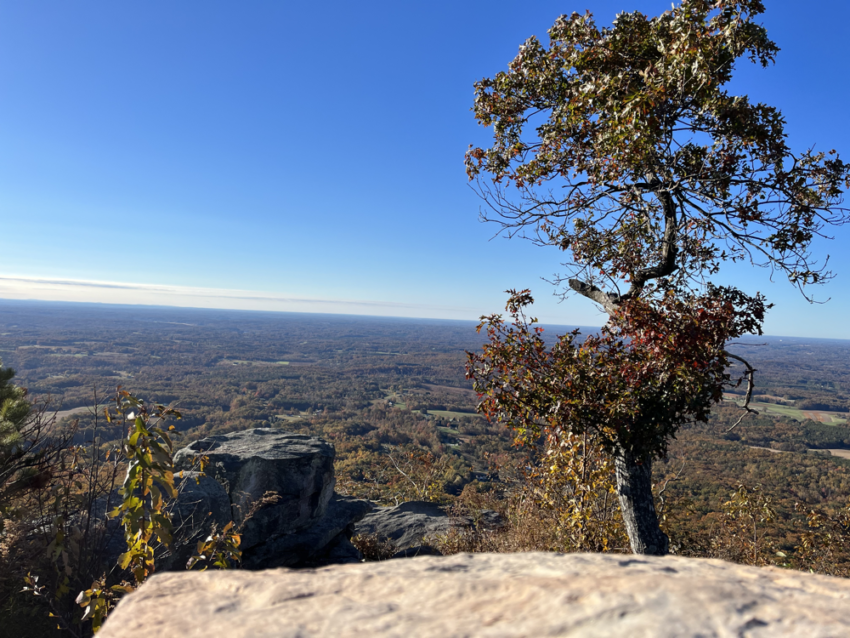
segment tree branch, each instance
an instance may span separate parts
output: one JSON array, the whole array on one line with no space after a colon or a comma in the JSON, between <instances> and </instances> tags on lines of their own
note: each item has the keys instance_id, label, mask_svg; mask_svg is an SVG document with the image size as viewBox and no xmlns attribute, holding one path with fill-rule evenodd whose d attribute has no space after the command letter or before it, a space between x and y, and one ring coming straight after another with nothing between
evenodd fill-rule
<instances>
[{"instance_id":1,"label":"tree branch","mask_svg":"<svg viewBox=\"0 0 850 638\"><path fill-rule=\"evenodd\" d=\"M608 314L613 314L617 309L621 300L621 296L617 294L607 293L596 286L576 279L569 279L568 282L570 288L576 292L594 301L602 306Z\"/></svg>"},{"instance_id":2,"label":"tree branch","mask_svg":"<svg viewBox=\"0 0 850 638\"><path fill-rule=\"evenodd\" d=\"M752 367L746 360L739 356L729 353L727 350L725 353L728 358L734 359L744 364L747 369L744 375L748 382L744 405L742 407L745 411L735 423L731 427L726 430L727 434L740 424L746 415L751 413L756 414L759 412L749 407L752 396L754 385L754 374L757 370Z\"/></svg>"},{"instance_id":3,"label":"tree branch","mask_svg":"<svg viewBox=\"0 0 850 638\"><path fill-rule=\"evenodd\" d=\"M659 263L654 266L640 270L632 276L630 289L625 294L620 296L620 302L639 294L648 280L669 276L677 269L676 260L678 251L677 246L677 216L676 205L670 192L666 190L661 190L655 192L663 204L665 220L665 229L662 244L661 258Z\"/></svg>"},{"instance_id":4,"label":"tree branch","mask_svg":"<svg viewBox=\"0 0 850 638\"><path fill-rule=\"evenodd\" d=\"M659 518L663 515L666 502L664 494L670 482L679 480L686 464L684 459L681 466L675 475L666 479L660 491L656 494L656 498L659 502L658 513Z\"/></svg>"},{"instance_id":5,"label":"tree branch","mask_svg":"<svg viewBox=\"0 0 850 638\"><path fill-rule=\"evenodd\" d=\"M624 294L607 293L596 286L576 279L569 279L568 284L571 289L601 305L608 314L612 314L622 302L638 295L648 281L670 275L677 269L676 258L678 253L677 242L677 209L672 195L666 190L657 190L657 194L662 203L665 219L665 228L662 240L661 258L658 264L640 270L632 275L630 289Z\"/></svg>"}]
</instances>

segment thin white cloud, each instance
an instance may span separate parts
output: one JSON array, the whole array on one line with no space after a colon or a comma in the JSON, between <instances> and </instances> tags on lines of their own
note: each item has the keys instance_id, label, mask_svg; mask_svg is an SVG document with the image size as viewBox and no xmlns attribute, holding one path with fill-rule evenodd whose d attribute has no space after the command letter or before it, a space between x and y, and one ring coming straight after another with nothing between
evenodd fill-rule
<instances>
[{"instance_id":1,"label":"thin white cloud","mask_svg":"<svg viewBox=\"0 0 850 638\"><path fill-rule=\"evenodd\" d=\"M441 306L384 301L304 298L268 292L119 282L60 279L10 275L0 275L0 299L59 301L231 309L301 312L457 319L474 319L477 315L472 308Z\"/></svg>"}]
</instances>

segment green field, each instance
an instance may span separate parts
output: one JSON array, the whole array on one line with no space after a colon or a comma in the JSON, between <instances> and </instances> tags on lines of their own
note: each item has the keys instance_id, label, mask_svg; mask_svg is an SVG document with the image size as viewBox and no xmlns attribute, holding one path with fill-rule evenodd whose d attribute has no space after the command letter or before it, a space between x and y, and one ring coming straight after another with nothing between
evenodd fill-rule
<instances>
[{"instance_id":1,"label":"green field","mask_svg":"<svg viewBox=\"0 0 850 638\"><path fill-rule=\"evenodd\" d=\"M402 397L399 393L387 390L382 390L384 393L384 399L376 399L370 400L370 405L384 404L390 401L394 402L392 407L399 409L404 410L408 409L406 402L401 400Z\"/></svg>"},{"instance_id":2,"label":"green field","mask_svg":"<svg viewBox=\"0 0 850 638\"><path fill-rule=\"evenodd\" d=\"M783 416L800 421L808 419L831 425L848 422L848 413L814 410L802 410L792 406L751 401L749 406L763 414L774 416ZM743 399L732 399L728 398L725 400L741 405L743 404Z\"/></svg>"},{"instance_id":3,"label":"green field","mask_svg":"<svg viewBox=\"0 0 850 638\"><path fill-rule=\"evenodd\" d=\"M428 410L427 413L438 417L449 419L453 418L470 417L481 417L481 415L476 413L470 412L447 411L445 410Z\"/></svg>"}]
</instances>

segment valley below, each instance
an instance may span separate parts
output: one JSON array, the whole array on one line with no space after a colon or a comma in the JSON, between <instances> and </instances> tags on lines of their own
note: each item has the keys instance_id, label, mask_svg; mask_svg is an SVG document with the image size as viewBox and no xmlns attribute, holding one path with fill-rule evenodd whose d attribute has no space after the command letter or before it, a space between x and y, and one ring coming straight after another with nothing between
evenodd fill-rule
<instances>
[{"instance_id":1,"label":"valley below","mask_svg":"<svg viewBox=\"0 0 850 638\"><path fill-rule=\"evenodd\" d=\"M516 467L526 461L507 428L476 413L477 397L465 375L466 352L480 349L485 339L470 322L120 306L0 301L0 357L37 401L46 402L61 423L79 419L83 433L92 431L99 416L93 405L103 405L119 386L145 400L175 407L183 417L174 422L178 447L204 437L260 427L274 428L321 437L334 445L339 492L389 505L417 497L415 486L398 471L400 459L432 472L430 498L450 505L467 488L495 495L506 466ZM687 553L689 539L717 528L724 504L739 486L761 490L775 514L759 533L769 532L778 551L794 547L801 535L799 510L815 507L837 512L850 502L850 341L751 337L731 347L758 369L752 407L757 411L732 428L741 415L742 386L731 388L708 422L686 425L672 444L667 457L653 465L659 490L664 485L669 525L678 525L680 552ZM549 327L547 334L562 334L568 327Z\"/></svg>"}]
</instances>

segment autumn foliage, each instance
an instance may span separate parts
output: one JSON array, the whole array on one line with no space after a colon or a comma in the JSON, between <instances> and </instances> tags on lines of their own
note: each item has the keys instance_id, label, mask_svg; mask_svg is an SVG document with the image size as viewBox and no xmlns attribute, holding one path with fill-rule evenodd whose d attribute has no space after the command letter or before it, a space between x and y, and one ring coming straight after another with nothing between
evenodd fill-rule
<instances>
[{"instance_id":1,"label":"autumn foliage","mask_svg":"<svg viewBox=\"0 0 850 638\"><path fill-rule=\"evenodd\" d=\"M800 289L829 281L832 273L809 252L814 238L826 236L826 228L850 222L841 194L850 186L850 168L834 152L794 151L787 142L780 110L729 92L728 84L741 57L765 67L774 62L779 49L756 19L765 11L761 0L685 0L655 18L636 12L618 14L610 27L599 27L590 13L560 16L550 29L548 46L531 36L505 71L475 83L474 117L494 133L490 148L469 147L465 171L487 206L483 219L497 223L505 235L525 237L538 245L555 247L566 254L563 295L575 292L600 306L610 317L607 327L579 343L577 333L563 336L547 350L541 337L520 318L508 329L497 316L485 318L491 341L482 354L470 358L470 374L485 397L480 409L517 430L519 440L527 442L544 432L593 433L615 458L619 497L634 552L666 554L669 540L659 529L651 492L651 461L665 454L669 441L684 423L704 421L728 383L726 342L747 333L760 333L766 305L762 296L711 283L725 263L745 262L777 271ZM529 302L525 292L508 302L512 314ZM751 384L753 368L745 362Z\"/></svg>"},{"instance_id":2,"label":"autumn foliage","mask_svg":"<svg viewBox=\"0 0 850 638\"><path fill-rule=\"evenodd\" d=\"M481 325L490 339L481 353L469 353L468 373L481 397L480 407L489 419L510 425L523 445L534 444L542 434L559 436L591 432L610 453L625 448L640 458L664 456L669 440L684 423L706 420L712 406L721 400L724 386L737 383L730 378L725 343L747 332L759 332L765 308L762 298L748 298L730 289L713 288L704 296L685 298L667 294L657 306L638 300L629 301L600 332L581 339L577 330L560 337L549 347L535 319L526 319L523 308L533 301L527 291L512 292L507 306L514 320L509 325L498 315L488 316Z\"/></svg>"}]
</instances>

